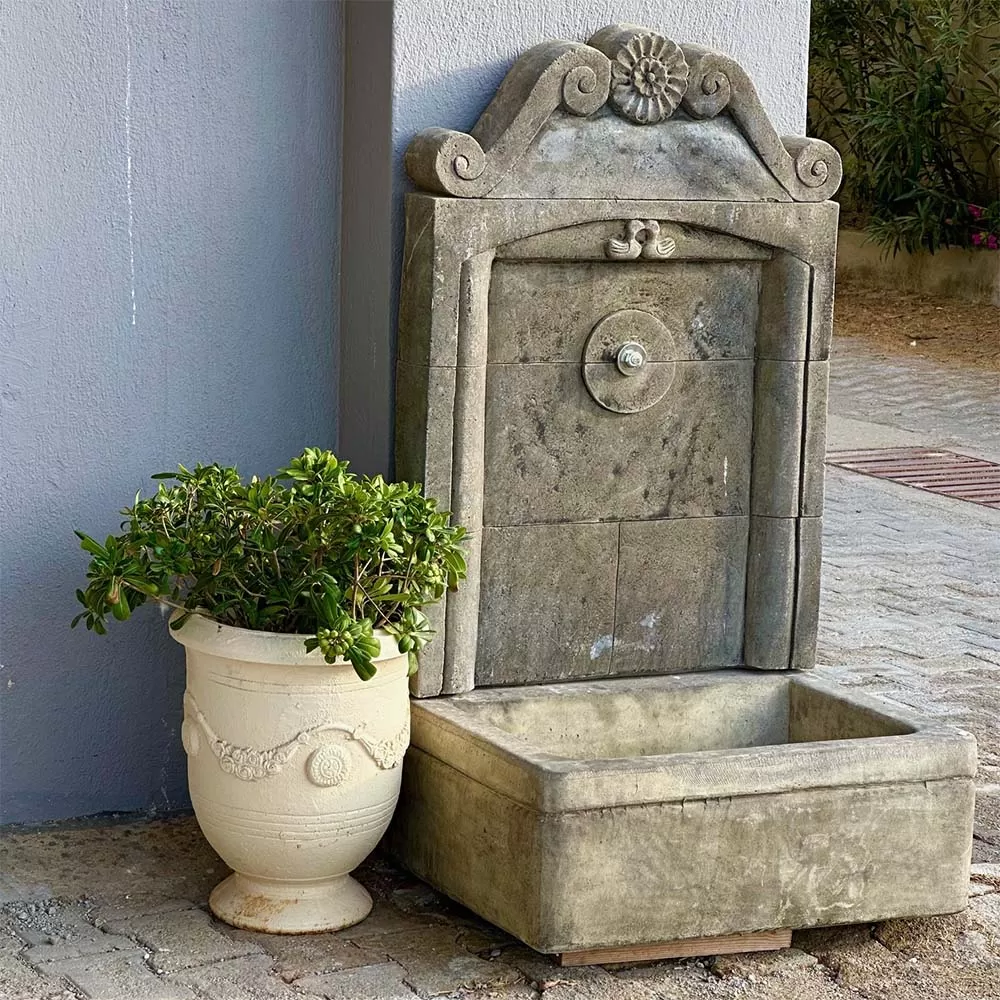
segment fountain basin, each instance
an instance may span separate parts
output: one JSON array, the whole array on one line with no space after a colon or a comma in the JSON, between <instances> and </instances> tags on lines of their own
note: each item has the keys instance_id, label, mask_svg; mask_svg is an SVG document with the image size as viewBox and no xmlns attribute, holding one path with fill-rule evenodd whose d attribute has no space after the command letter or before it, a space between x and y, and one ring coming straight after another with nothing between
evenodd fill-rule
<instances>
[{"instance_id":1,"label":"fountain basin","mask_svg":"<svg viewBox=\"0 0 1000 1000\"><path fill-rule=\"evenodd\" d=\"M976 757L974 738L960 730L928 722L812 676L727 670L692 674L489 689L412 704L412 743L404 768L402 806L390 832L390 844L406 866L440 890L544 953L956 912L967 904Z\"/></svg>"}]
</instances>

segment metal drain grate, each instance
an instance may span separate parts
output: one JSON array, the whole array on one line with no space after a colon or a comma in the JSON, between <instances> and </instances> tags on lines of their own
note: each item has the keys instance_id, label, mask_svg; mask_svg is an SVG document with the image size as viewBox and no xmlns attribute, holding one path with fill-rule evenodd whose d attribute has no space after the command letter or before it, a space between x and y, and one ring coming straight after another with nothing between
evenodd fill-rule
<instances>
[{"instance_id":1,"label":"metal drain grate","mask_svg":"<svg viewBox=\"0 0 1000 1000\"><path fill-rule=\"evenodd\" d=\"M980 459L943 450L915 448L895 448L828 452L826 460L828 464L863 474L900 483L930 492L1000 509L1000 465Z\"/></svg>"}]
</instances>

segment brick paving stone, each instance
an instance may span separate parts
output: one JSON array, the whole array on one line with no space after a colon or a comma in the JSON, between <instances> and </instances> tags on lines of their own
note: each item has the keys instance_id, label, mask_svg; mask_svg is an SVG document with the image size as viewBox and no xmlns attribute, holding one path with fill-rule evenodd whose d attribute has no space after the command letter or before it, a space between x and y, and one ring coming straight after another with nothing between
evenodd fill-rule
<instances>
[{"instance_id":1,"label":"brick paving stone","mask_svg":"<svg viewBox=\"0 0 1000 1000\"><path fill-rule=\"evenodd\" d=\"M515 986L502 987L498 989L489 989L470 991L463 990L458 993L451 995L462 1000L538 1000L539 992L527 985L520 984Z\"/></svg>"},{"instance_id":2,"label":"brick paving stone","mask_svg":"<svg viewBox=\"0 0 1000 1000\"><path fill-rule=\"evenodd\" d=\"M490 940L494 946L513 944L514 938L483 920L474 913L423 883L418 883L405 885L393 890L388 897L393 907L402 912L431 921L449 923L469 927Z\"/></svg>"},{"instance_id":3,"label":"brick paving stone","mask_svg":"<svg viewBox=\"0 0 1000 1000\"><path fill-rule=\"evenodd\" d=\"M583 979L591 980L610 979L610 973L597 966L573 966L561 967L554 956L539 953L521 944L503 949L501 953L503 961L523 974L529 984L534 984L542 993L556 982L571 982Z\"/></svg>"},{"instance_id":4,"label":"brick paving stone","mask_svg":"<svg viewBox=\"0 0 1000 1000\"><path fill-rule=\"evenodd\" d=\"M116 923L128 926L128 922L135 918L149 915L196 908L192 901L185 898L170 897L154 892L140 892L117 897L112 900L97 901L90 908L91 918L96 926L101 927L110 923Z\"/></svg>"},{"instance_id":5,"label":"brick paving stone","mask_svg":"<svg viewBox=\"0 0 1000 1000\"><path fill-rule=\"evenodd\" d=\"M379 940L377 936L360 941L344 940L342 932L301 935L274 935L220 927L226 935L239 942L249 942L267 952L275 971L284 981L289 982L307 975L333 972L365 965L373 965L385 962L388 956L384 950L379 948Z\"/></svg>"},{"instance_id":6,"label":"brick paving stone","mask_svg":"<svg viewBox=\"0 0 1000 1000\"><path fill-rule=\"evenodd\" d=\"M77 957L114 951L129 951L135 949L135 942L124 936L98 932L95 937L82 937L63 940L56 940L28 947L22 953L25 960L34 966L44 968L46 963L55 962Z\"/></svg>"},{"instance_id":7,"label":"brick paving stone","mask_svg":"<svg viewBox=\"0 0 1000 1000\"><path fill-rule=\"evenodd\" d=\"M396 934L383 938L382 945L389 956L407 970L405 980L420 996L435 996L450 993L462 989L493 987L523 982L525 976L501 959L486 960L475 954L490 949L491 941L477 932L456 926L436 926L414 933Z\"/></svg>"},{"instance_id":8,"label":"brick paving stone","mask_svg":"<svg viewBox=\"0 0 1000 1000\"><path fill-rule=\"evenodd\" d=\"M361 940L372 937L381 937L385 935L402 932L415 932L440 923L439 918L402 912L389 902L376 901L370 915L364 921L337 933L342 940Z\"/></svg>"},{"instance_id":9,"label":"brick paving stone","mask_svg":"<svg viewBox=\"0 0 1000 1000\"><path fill-rule=\"evenodd\" d=\"M405 970L393 961L324 975L307 976L295 981L293 985L296 989L309 996L321 997L325 1000L413 1000L418 995L404 983Z\"/></svg>"},{"instance_id":10,"label":"brick paving stone","mask_svg":"<svg viewBox=\"0 0 1000 1000\"><path fill-rule=\"evenodd\" d=\"M1000 894L994 893L980 895L970 900L969 907L970 916L974 924L980 929L984 931L1000 946ZM1000 965L998 965L998 982L1000 982Z\"/></svg>"},{"instance_id":11,"label":"brick paving stone","mask_svg":"<svg viewBox=\"0 0 1000 1000\"><path fill-rule=\"evenodd\" d=\"M977 737L983 762L1000 764L1000 713L996 713L997 664L982 658L978 638L1000 629L1000 581L1000 513L952 500L928 502L918 491L887 487L880 482L839 469L828 469L824 541L825 551L818 656L819 670L844 684L863 686L867 691L970 730ZM886 521L905 528L904 532L876 532ZM919 539L923 551L917 557L912 551L911 539ZM901 594L909 606L900 611Z\"/></svg>"},{"instance_id":12,"label":"brick paving stone","mask_svg":"<svg viewBox=\"0 0 1000 1000\"><path fill-rule=\"evenodd\" d=\"M263 952L259 945L246 941L236 941L220 931L215 921L200 909L189 909L150 914L119 921L108 921L104 927L111 931L132 936L151 951L150 963L157 972L174 972L191 967Z\"/></svg>"},{"instance_id":13,"label":"brick paving stone","mask_svg":"<svg viewBox=\"0 0 1000 1000\"><path fill-rule=\"evenodd\" d=\"M31 965L38 966L44 963L115 950L134 950L136 944L126 936L104 933L91 924L87 908L82 904L50 899L8 906L4 915L9 934L18 941L21 959Z\"/></svg>"},{"instance_id":14,"label":"brick paving stone","mask_svg":"<svg viewBox=\"0 0 1000 1000\"><path fill-rule=\"evenodd\" d=\"M794 946L778 951L717 956L709 963L713 974L722 978L735 975L746 978L752 975L758 976L766 974L783 974L818 965L818 958Z\"/></svg>"},{"instance_id":15,"label":"brick paving stone","mask_svg":"<svg viewBox=\"0 0 1000 1000\"><path fill-rule=\"evenodd\" d=\"M146 964L144 952L116 952L86 956L45 965L45 975L51 978L63 977L89 1000L195 1000L195 994L187 987L154 974Z\"/></svg>"},{"instance_id":16,"label":"brick paving stone","mask_svg":"<svg viewBox=\"0 0 1000 1000\"><path fill-rule=\"evenodd\" d=\"M928 359L886 356L859 340L839 337L835 341L831 368L830 411L857 419L917 432L927 445L965 447L974 444L979 455L1000 462L1000 394L997 374L958 366L945 366Z\"/></svg>"},{"instance_id":17,"label":"brick paving stone","mask_svg":"<svg viewBox=\"0 0 1000 1000\"><path fill-rule=\"evenodd\" d=\"M50 898L52 893L46 886L24 881L16 876L13 872L0 871L0 906L10 902L38 901Z\"/></svg>"},{"instance_id":18,"label":"brick paving stone","mask_svg":"<svg viewBox=\"0 0 1000 1000\"><path fill-rule=\"evenodd\" d=\"M0 1000L52 1000L77 996L51 977L45 977L20 960L15 954L0 951Z\"/></svg>"},{"instance_id":19,"label":"brick paving stone","mask_svg":"<svg viewBox=\"0 0 1000 1000\"><path fill-rule=\"evenodd\" d=\"M267 956L233 959L176 973L168 977L169 981L188 986L203 1000L294 1000L302 995L272 974L272 962Z\"/></svg>"}]
</instances>

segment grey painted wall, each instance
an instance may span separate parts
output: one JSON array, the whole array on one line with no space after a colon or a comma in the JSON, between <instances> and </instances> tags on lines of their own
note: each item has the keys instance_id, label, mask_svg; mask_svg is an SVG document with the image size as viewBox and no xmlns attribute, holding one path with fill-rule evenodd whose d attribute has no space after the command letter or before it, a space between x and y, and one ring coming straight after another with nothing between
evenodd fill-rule
<instances>
[{"instance_id":1,"label":"grey painted wall","mask_svg":"<svg viewBox=\"0 0 1000 1000\"><path fill-rule=\"evenodd\" d=\"M333 444L363 472L390 468L392 376L404 149L414 133L429 125L470 128L518 53L553 36L584 39L603 24L626 19L729 51L751 71L780 131L800 132L804 123L809 0L718 0L713 4L666 5L654 0L353 0L346 4L297 0L62 0L0 4L0 103L4 132L0 146L0 647L0 822L36 822L104 811L165 810L186 805L184 762L178 738L183 682L182 655L151 608L104 639L67 627L86 562L70 531L75 526L100 534L117 529L115 510L148 484L147 474L184 462L219 460L266 474L306 443ZM341 39L346 30L348 110L340 143ZM343 230L338 217L341 149L344 157ZM338 239L346 264L337 300Z\"/></svg>"},{"instance_id":2,"label":"grey painted wall","mask_svg":"<svg viewBox=\"0 0 1000 1000\"><path fill-rule=\"evenodd\" d=\"M748 70L780 134L803 134L805 125L808 58L809 0L720 0L669 4L659 0L398 0L393 4L392 131L393 200L391 296L372 299L363 280L356 286L344 276L343 296L368 296L369 309L351 331L363 350L344 341L344 384L390 386L402 241L401 194L410 188L401 159L412 136L425 127L438 126L468 130L475 122L512 63L527 47L556 37L585 41L599 28L614 22L636 23L657 30L680 42L699 42L732 55ZM344 420L343 454L368 469L391 469L391 405L388 394L375 391L355 434ZM381 265L387 248L377 243L356 248L358 274ZM362 195L375 202L389 194L379 172ZM381 40L375 38L371 47L378 54Z\"/></svg>"},{"instance_id":3,"label":"grey painted wall","mask_svg":"<svg viewBox=\"0 0 1000 1000\"><path fill-rule=\"evenodd\" d=\"M156 0L62 1L0 4L0 109L0 335L2 339L0 502L0 660L0 822L31 822L117 810L164 810L186 804L184 761L178 737L183 683L182 655L152 608L104 638L67 629L87 561L70 532L76 526L100 534L117 529L116 509L127 504L152 472L198 461L237 462L245 472L271 472L305 444L332 445L337 431L337 296L341 10L338 3Z\"/></svg>"}]
</instances>

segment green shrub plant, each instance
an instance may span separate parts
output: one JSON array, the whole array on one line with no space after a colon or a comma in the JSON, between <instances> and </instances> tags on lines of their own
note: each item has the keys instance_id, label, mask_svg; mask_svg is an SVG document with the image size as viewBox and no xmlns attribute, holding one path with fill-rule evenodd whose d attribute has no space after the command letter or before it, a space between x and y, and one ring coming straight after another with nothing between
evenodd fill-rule
<instances>
[{"instance_id":1,"label":"green shrub plant","mask_svg":"<svg viewBox=\"0 0 1000 1000\"><path fill-rule=\"evenodd\" d=\"M87 588L76 593L84 609L73 621L104 635L107 617L124 620L149 599L177 610L170 627L178 629L192 612L237 628L304 635L306 650L320 649L327 662L346 657L363 680L374 676L379 642L373 631L382 629L394 636L415 670L416 652L433 635L422 609L455 588L467 572L461 544L466 532L415 485L387 482L380 476L358 478L330 452L309 447L275 476L243 482L236 469L212 464L153 476L162 481L154 494L123 510L122 534L109 536L103 544L77 530L81 546L91 557Z\"/></svg>"},{"instance_id":2,"label":"green shrub plant","mask_svg":"<svg viewBox=\"0 0 1000 1000\"><path fill-rule=\"evenodd\" d=\"M940 249L949 246L997 250L1000 224L1000 0L812 0L808 131L834 144L845 158L845 180L840 197L847 222L864 224L870 237L890 252Z\"/></svg>"}]
</instances>

